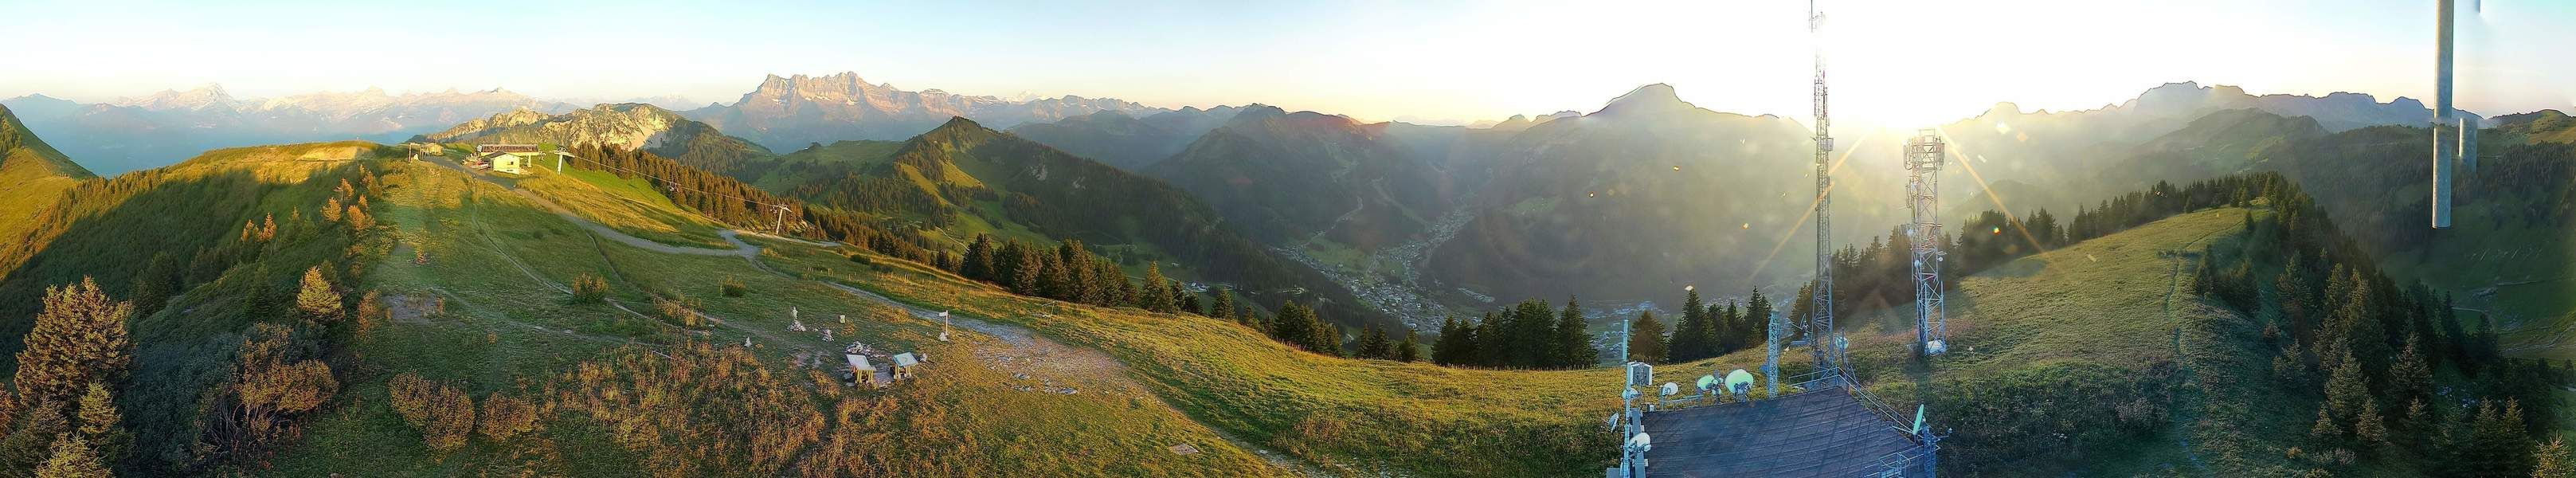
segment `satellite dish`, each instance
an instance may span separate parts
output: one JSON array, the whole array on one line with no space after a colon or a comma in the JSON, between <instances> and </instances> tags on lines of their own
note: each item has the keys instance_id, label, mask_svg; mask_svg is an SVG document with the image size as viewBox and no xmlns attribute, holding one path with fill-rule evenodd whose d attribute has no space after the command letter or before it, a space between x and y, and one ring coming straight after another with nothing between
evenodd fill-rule
<instances>
[{"instance_id":1,"label":"satellite dish","mask_svg":"<svg viewBox=\"0 0 2576 478\"><path fill-rule=\"evenodd\" d=\"M1679 390L1679 386L1676 383L1668 382L1659 387L1661 388L1660 394L1664 396L1670 396L1678 394Z\"/></svg>"},{"instance_id":2,"label":"satellite dish","mask_svg":"<svg viewBox=\"0 0 2576 478\"><path fill-rule=\"evenodd\" d=\"M1649 434L1641 432L1630 437L1627 441L1628 446L1634 447L1642 449L1647 449L1651 448L1651 439Z\"/></svg>"},{"instance_id":3,"label":"satellite dish","mask_svg":"<svg viewBox=\"0 0 2576 478\"><path fill-rule=\"evenodd\" d=\"M1744 393L1750 390L1754 382L1753 375L1743 369L1735 369L1727 375L1725 382L1726 388L1734 393Z\"/></svg>"},{"instance_id":4,"label":"satellite dish","mask_svg":"<svg viewBox=\"0 0 2576 478\"><path fill-rule=\"evenodd\" d=\"M1710 390L1717 386L1719 381L1714 375L1703 375L1696 380L1695 388L1702 390Z\"/></svg>"},{"instance_id":5,"label":"satellite dish","mask_svg":"<svg viewBox=\"0 0 2576 478\"><path fill-rule=\"evenodd\" d=\"M1605 424L1607 429L1615 430L1619 427L1619 423L1621 414L1613 413L1606 417Z\"/></svg>"},{"instance_id":6,"label":"satellite dish","mask_svg":"<svg viewBox=\"0 0 2576 478\"><path fill-rule=\"evenodd\" d=\"M1946 344L1944 340L1934 339L1925 343L1925 353L1928 355L1936 355L1946 352Z\"/></svg>"}]
</instances>

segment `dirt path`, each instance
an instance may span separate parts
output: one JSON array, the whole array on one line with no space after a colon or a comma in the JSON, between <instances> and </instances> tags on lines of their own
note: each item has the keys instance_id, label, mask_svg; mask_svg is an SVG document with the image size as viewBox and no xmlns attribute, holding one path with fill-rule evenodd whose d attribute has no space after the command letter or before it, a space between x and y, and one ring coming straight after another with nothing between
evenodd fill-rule
<instances>
[{"instance_id":1,"label":"dirt path","mask_svg":"<svg viewBox=\"0 0 2576 478\"><path fill-rule=\"evenodd\" d=\"M2180 274L2184 268L2185 258L2190 256L2191 247L2217 232L2212 232L2196 238L2175 249L2172 254L2173 260L2163 307L2166 319L2173 328L2174 359L2182 376L2181 382L2192 382L2196 376L2183 344L2183 325L2174 317L2175 299L2178 293ZM2191 407L2177 407L2177 412L2171 415L2173 424L2177 427L2177 444L2195 469L2207 474L2209 468L2190 441L2192 433L2190 426L2198 421L2199 403ZM2197 388L2184 386L2182 395L2195 402L2202 401Z\"/></svg>"}]
</instances>

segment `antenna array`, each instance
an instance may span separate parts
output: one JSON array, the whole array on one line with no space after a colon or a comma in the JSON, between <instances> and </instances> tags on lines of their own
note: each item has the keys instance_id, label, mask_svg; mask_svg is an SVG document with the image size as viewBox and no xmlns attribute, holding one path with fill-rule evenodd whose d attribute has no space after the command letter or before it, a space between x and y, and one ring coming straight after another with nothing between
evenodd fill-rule
<instances>
[{"instance_id":1,"label":"antenna array","mask_svg":"<svg viewBox=\"0 0 2576 478\"><path fill-rule=\"evenodd\" d=\"M1905 145L1904 162L1909 174L1907 195L1912 218L1907 231L1911 251L1918 335L1916 345L1924 355L1936 355L1946 352L1946 325L1945 288L1940 272L1944 258L1942 228L1938 219L1937 176L1946 154L1946 143L1936 132L1926 129Z\"/></svg>"},{"instance_id":2,"label":"antenna array","mask_svg":"<svg viewBox=\"0 0 2576 478\"><path fill-rule=\"evenodd\" d=\"M1843 356L1842 348L1834 327L1831 228L1831 154L1834 144L1829 132L1828 97L1823 42L1821 28L1825 18L1811 0L1809 17L1814 61L1813 95L1816 193L1814 208L1816 243L1816 273L1810 306L1810 317L1805 329L1819 369L1829 377L1839 373Z\"/></svg>"}]
</instances>

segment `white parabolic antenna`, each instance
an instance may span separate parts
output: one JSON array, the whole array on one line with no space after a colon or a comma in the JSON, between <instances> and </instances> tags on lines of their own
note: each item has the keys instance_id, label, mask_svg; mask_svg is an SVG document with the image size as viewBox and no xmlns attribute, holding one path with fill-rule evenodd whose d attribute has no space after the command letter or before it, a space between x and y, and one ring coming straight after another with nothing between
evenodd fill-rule
<instances>
[{"instance_id":1,"label":"white parabolic antenna","mask_svg":"<svg viewBox=\"0 0 2576 478\"><path fill-rule=\"evenodd\" d=\"M1664 396L1669 396L1679 394L1679 387L1676 383L1668 382L1659 387L1661 388L1660 394Z\"/></svg>"},{"instance_id":2,"label":"white parabolic antenna","mask_svg":"<svg viewBox=\"0 0 2576 478\"><path fill-rule=\"evenodd\" d=\"M1706 390L1713 388L1720 382L1714 375L1703 375L1696 380L1695 388Z\"/></svg>"},{"instance_id":3,"label":"white parabolic antenna","mask_svg":"<svg viewBox=\"0 0 2576 478\"><path fill-rule=\"evenodd\" d=\"M1726 383L1726 389L1733 391L1749 390L1755 381L1752 374L1743 369L1736 369L1727 374Z\"/></svg>"}]
</instances>

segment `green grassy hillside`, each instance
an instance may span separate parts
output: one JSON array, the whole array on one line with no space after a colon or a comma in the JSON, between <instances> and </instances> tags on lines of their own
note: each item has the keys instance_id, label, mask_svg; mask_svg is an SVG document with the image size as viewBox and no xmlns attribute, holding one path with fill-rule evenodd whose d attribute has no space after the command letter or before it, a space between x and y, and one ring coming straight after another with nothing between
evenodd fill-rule
<instances>
[{"instance_id":1,"label":"green grassy hillside","mask_svg":"<svg viewBox=\"0 0 2576 478\"><path fill-rule=\"evenodd\" d=\"M1304 470L1380 471L1429 476L1548 476L1580 473L1604 464L1606 440L1590 423L1614 402L1602 389L1612 373L1482 371L1326 357L1294 351L1229 321L1054 304L1017 296L909 262L799 242L745 237L765 250L747 258L719 248L679 254L638 248L602 235L500 184L433 163L397 160L365 144L317 144L219 151L182 165L133 176L127 190L80 203L82 217L0 280L11 292L96 275L120 299L146 294L136 279L169 272L120 270L122 243L100 239L133 227L164 226L172 250L206 250L177 279L168 304L132 320L139 365L122 407L139 438L124 465L153 474L440 476L530 472L549 475L1262 476ZM204 439L235 436L207 425L240 345L261 324L295 324L289 299L301 271L319 265L358 319L292 336L321 352L338 384L314 412L287 416L285 439L254 448L204 447ZM506 439L475 432L437 449L397 412L397 379L415 375L479 403L525 402L538 417L532 430ZM919 379L881 390L843 388L824 378L852 340L885 351L923 351L936 358ZM651 192L607 179L539 176L523 181L580 181L550 186L570 209L651 199ZM939 342L940 325L876 301L850 284L913 303L957 303L964 319L951 342ZM367 202L365 228L317 218L319 204ZM579 302L569 290L586 276L605 279L605 301ZM244 216L280 222L273 243L239 229ZM789 330L790 312L837 337ZM198 211L169 223L152 213L184 204ZM670 316L655 305L683 300L694 313ZM625 214L579 211L573 216L615 218Z\"/></svg>"},{"instance_id":2,"label":"green grassy hillside","mask_svg":"<svg viewBox=\"0 0 2576 478\"><path fill-rule=\"evenodd\" d=\"M0 233L0 237L11 237L23 232L41 211L55 202L62 191L93 175L36 136L6 107L0 107L0 212Z\"/></svg>"}]
</instances>

